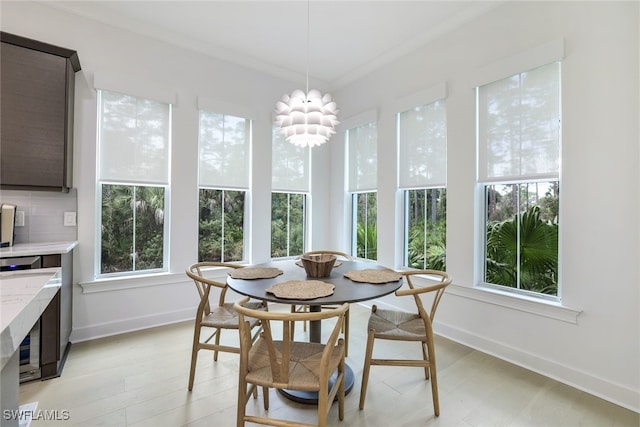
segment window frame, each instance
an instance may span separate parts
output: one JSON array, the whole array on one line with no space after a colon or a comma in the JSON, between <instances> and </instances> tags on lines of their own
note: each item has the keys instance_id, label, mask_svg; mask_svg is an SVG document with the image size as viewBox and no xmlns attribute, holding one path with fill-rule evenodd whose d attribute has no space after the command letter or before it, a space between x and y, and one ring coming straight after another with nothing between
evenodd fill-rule
<instances>
[{"instance_id":1,"label":"window frame","mask_svg":"<svg viewBox=\"0 0 640 427\"><path fill-rule=\"evenodd\" d=\"M448 127L447 116L447 85L445 81L398 100L395 105L396 115L397 143L396 141L398 156L397 163L397 170L398 190L401 195L398 199L401 206L402 224L396 228L401 237L399 241L402 258L401 263L404 268L410 268L409 257L409 192L420 190L428 191L434 189L440 189L444 191L446 198L447 182L447 148ZM439 107L444 117L443 129L444 133L444 171L433 176L411 177L403 172L412 158L417 157L411 153L411 144L403 142L402 115L412 110L431 107L429 106ZM446 258L446 210L445 212L445 260Z\"/></svg>"},{"instance_id":2,"label":"window frame","mask_svg":"<svg viewBox=\"0 0 640 427\"><path fill-rule=\"evenodd\" d=\"M348 229L351 231L348 237L350 240L349 245L352 255L357 258L357 198L360 194L367 193L376 193L376 237L377 235L377 181L378 165L377 161L378 141L377 129L378 125L378 113L376 109L372 109L345 120L342 124L345 130L344 132L345 166L345 189L348 201L344 211L349 211L348 216L349 220ZM361 128L365 129L372 127L375 131L375 182L357 179L360 177L354 168L356 168L353 143L356 143L350 140L350 132Z\"/></svg>"},{"instance_id":3,"label":"window frame","mask_svg":"<svg viewBox=\"0 0 640 427\"><path fill-rule=\"evenodd\" d=\"M486 195L489 187L499 185L515 185L530 184L555 181L561 190L562 104L562 68L563 42L561 39L536 48L515 57L506 60L487 68L499 70L502 74L475 86L476 118L476 160L477 164L476 175L476 228L475 287L505 295L520 297L537 301L558 304L562 301L561 247L560 234L560 229L558 229L557 247L557 290L555 295L538 292L486 282L488 219L488 204ZM558 63L558 116L559 120L558 139L558 169L556 173L523 174L500 177L489 177L483 173L484 180L481 175L480 169L487 166L487 160L480 147L480 138L479 97L480 87L496 82L514 77L554 63ZM513 74L505 75L505 69L513 71L515 64L520 64L520 69ZM523 213L519 211L514 215L518 222L518 226ZM558 217L558 228L562 220ZM562 198L558 195L558 204ZM505 63L510 65L505 68Z\"/></svg>"},{"instance_id":4,"label":"window frame","mask_svg":"<svg viewBox=\"0 0 640 427\"><path fill-rule=\"evenodd\" d=\"M97 107L96 130L97 149L96 158L95 203L96 208L95 215L96 220L95 235L96 244L94 250L94 279L103 280L132 277L169 272L170 261L171 197L171 160L173 113L173 102L170 98L166 99L155 99L151 96L132 94L116 89L111 89L109 85L103 85L99 78L100 84L96 85L96 103ZM108 92L149 102L154 102L166 105L168 109L166 151L166 160L167 176L165 182L150 180L133 180L129 178L120 179L112 177L101 178L101 147L103 143L102 136L102 108L103 92ZM164 189L163 212L163 246L162 267L149 269L102 273L102 265L103 189L103 185L114 185L132 187L158 187Z\"/></svg>"},{"instance_id":5,"label":"window frame","mask_svg":"<svg viewBox=\"0 0 640 427\"><path fill-rule=\"evenodd\" d=\"M298 195L302 196L302 249L300 253L291 253L290 224L290 220L289 222L290 215L287 216L288 220L287 221L287 255L278 257L274 256L273 239L273 231L271 234L270 257L274 259L281 259L302 255L307 249L308 210L308 193L304 192L282 191L271 191L271 225L273 230L273 198L274 194L286 194L290 200L291 195ZM291 209L290 203L288 205L288 213Z\"/></svg>"},{"instance_id":6,"label":"window frame","mask_svg":"<svg viewBox=\"0 0 640 427\"><path fill-rule=\"evenodd\" d=\"M237 263L246 262L248 258L250 225L251 173L251 157L253 134L253 121L248 111L238 110L232 106L221 105L198 98L198 105L198 177L197 188L198 210L198 225L197 246L198 260L200 256L200 206L199 202L201 190L244 192L243 209L243 232L242 241L243 253L240 260L232 260ZM202 129L202 115L220 115L224 123L225 117L244 120L245 136L243 155L243 165L246 170L245 176L241 179L242 183L238 182L239 176L234 176L231 182L201 182L203 165L200 153L203 148L202 133L206 131ZM224 249L222 249L220 261L224 262ZM224 242L224 229L221 234L222 242ZM228 110L234 111L229 113L218 112Z\"/></svg>"}]
</instances>

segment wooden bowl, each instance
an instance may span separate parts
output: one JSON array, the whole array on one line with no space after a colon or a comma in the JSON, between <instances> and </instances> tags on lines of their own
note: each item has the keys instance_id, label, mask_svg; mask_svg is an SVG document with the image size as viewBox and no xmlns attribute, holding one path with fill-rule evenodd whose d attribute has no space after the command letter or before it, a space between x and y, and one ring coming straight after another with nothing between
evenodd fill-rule
<instances>
[{"instance_id":1,"label":"wooden bowl","mask_svg":"<svg viewBox=\"0 0 640 427\"><path fill-rule=\"evenodd\" d=\"M327 277L329 276L334 266L337 256L330 254L316 254L312 255L307 255L301 256L301 261L305 269L307 276L316 278Z\"/></svg>"}]
</instances>

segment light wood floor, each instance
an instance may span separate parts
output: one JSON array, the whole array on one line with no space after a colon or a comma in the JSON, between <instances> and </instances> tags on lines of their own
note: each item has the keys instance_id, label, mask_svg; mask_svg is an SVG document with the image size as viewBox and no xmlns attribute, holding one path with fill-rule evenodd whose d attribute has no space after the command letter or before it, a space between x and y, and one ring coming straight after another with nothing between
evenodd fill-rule
<instances>
[{"instance_id":1,"label":"light wood floor","mask_svg":"<svg viewBox=\"0 0 640 427\"><path fill-rule=\"evenodd\" d=\"M191 322L172 325L73 345L61 378L24 384L20 388L20 404L38 401L38 410L68 410L70 419L66 421L33 421L31 426L131 426L169 427L236 426L237 355L222 353L215 364L211 352L200 351L193 392L187 391L192 329ZM595 426L640 426L640 418L638 414L542 376L442 338L436 339L441 416L434 418L430 387L419 368L372 367L365 409L360 412L358 404L368 308L352 304L350 353L347 361L356 374L356 383L352 392L347 396L344 422L339 422L336 407L329 414L329 426L409 427L418 426ZM316 416L314 407L293 403L272 390L270 415L313 422ZM395 343L377 344L377 355L419 355L419 347ZM261 412L261 398L249 404L248 411Z\"/></svg>"}]
</instances>

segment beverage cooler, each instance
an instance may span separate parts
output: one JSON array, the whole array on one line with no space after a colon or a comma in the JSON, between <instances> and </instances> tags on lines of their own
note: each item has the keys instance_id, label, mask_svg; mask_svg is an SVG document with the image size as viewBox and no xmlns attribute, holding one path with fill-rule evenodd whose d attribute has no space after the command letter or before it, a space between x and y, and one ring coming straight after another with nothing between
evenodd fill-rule
<instances>
[{"instance_id":1,"label":"beverage cooler","mask_svg":"<svg viewBox=\"0 0 640 427\"><path fill-rule=\"evenodd\" d=\"M40 329L40 318L38 320L29 333L21 343L19 351L19 367L20 383L41 378L40 359L41 340ZM41 256L32 256L30 257L8 258L0 259L0 271L5 271L35 269L42 268Z\"/></svg>"}]
</instances>

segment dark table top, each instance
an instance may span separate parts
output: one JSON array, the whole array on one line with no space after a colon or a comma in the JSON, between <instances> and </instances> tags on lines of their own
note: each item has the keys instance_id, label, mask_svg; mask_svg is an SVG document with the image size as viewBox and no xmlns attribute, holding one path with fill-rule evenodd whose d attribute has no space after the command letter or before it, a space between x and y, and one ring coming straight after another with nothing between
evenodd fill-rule
<instances>
[{"instance_id":1,"label":"dark table top","mask_svg":"<svg viewBox=\"0 0 640 427\"><path fill-rule=\"evenodd\" d=\"M396 291L402 284L402 280L381 284L359 283L343 276L346 272L355 270L374 269L383 269L386 268L374 262L340 260L341 264L333 269L329 277L319 278L311 278L307 276L304 268L295 264L295 259L269 262L255 266L257 267L274 267L282 270L283 274L271 279L235 279L228 276L227 281L230 288L240 294L271 302L301 305L329 305L358 302L378 298ZM333 295L320 298L299 300L278 298L274 294L266 292L266 288L275 284L285 282L291 280L318 280L332 284L335 286Z\"/></svg>"}]
</instances>

